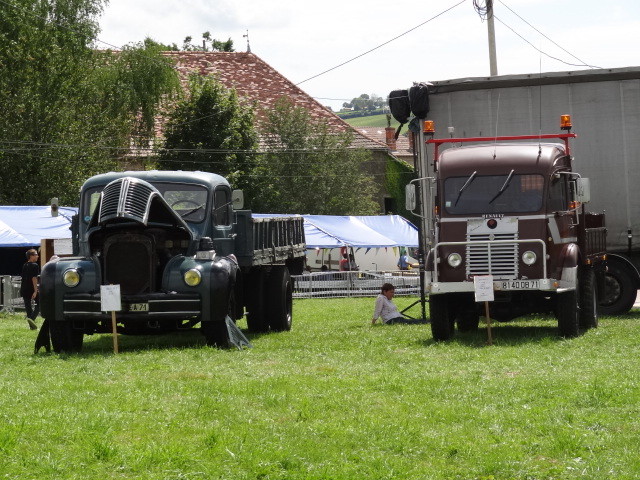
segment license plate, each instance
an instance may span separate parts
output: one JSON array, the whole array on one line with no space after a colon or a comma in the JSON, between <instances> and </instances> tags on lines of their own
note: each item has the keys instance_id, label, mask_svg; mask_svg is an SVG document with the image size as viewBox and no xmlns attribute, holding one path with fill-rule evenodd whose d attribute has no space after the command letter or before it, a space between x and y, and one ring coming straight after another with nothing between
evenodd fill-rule
<instances>
[{"instance_id":1,"label":"license plate","mask_svg":"<svg viewBox=\"0 0 640 480\"><path fill-rule=\"evenodd\" d=\"M132 312L148 312L149 310L149 304L147 303L134 303L129 305L129 311Z\"/></svg>"},{"instance_id":2,"label":"license plate","mask_svg":"<svg viewBox=\"0 0 640 480\"><path fill-rule=\"evenodd\" d=\"M515 280L513 281L508 281L496 282L501 290L521 290L540 289L540 280Z\"/></svg>"}]
</instances>

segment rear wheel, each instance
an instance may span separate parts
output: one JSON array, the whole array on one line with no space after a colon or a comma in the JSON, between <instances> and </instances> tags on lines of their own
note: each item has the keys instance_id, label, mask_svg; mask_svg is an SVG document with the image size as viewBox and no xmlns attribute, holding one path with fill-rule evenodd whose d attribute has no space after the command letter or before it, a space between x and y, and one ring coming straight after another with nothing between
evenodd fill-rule
<instances>
[{"instance_id":1,"label":"rear wheel","mask_svg":"<svg viewBox=\"0 0 640 480\"><path fill-rule=\"evenodd\" d=\"M60 321L52 320L49 323L50 336L53 349L55 353L65 353L80 352L82 348L84 332L81 330L73 328L71 321L67 320Z\"/></svg>"},{"instance_id":2,"label":"rear wheel","mask_svg":"<svg viewBox=\"0 0 640 480\"><path fill-rule=\"evenodd\" d=\"M266 275L264 269L259 268L250 272L247 283L247 290L245 290L245 299L247 306L247 325L250 332L268 332L269 326L266 315L266 306L265 302L266 296Z\"/></svg>"},{"instance_id":3,"label":"rear wheel","mask_svg":"<svg viewBox=\"0 0 640 480\"><path fill-rule=\"evenodd\" d=\"M592 267L584 267L579 270L580 300L579 327L583 329L596 328L598 325L597 298L597 291L596 276Z\"/></svg>"},{"instance_id":4,"label":"rear wheel","mask_svg":"<svg viewBox=\"0 0 640 480\"><path fill-rule=\"evenodd\" d=\"M268 297L267 301L269 316L269 324L274 331L290 331L292 324L292 294L293 292L292 283L288 268L284 266L276 266L272 268L269 276L268 291Z\"/></svg>"},{"instance_id":5,"label":"rear wheel","mask_svg":"<svg viewBox=\"0 0 640 480\"><path fill-rule=\"evenodd\" d=\"M603 297L599 299L598 310L600 314L607 315L613 315L624 314L630 311L636 299L637 294L637 290L635 282L635 276L630 268L626 268L618 262L609 262L605 276L605 285Z\"/></svg>"},{"instance_id":6,"label":"rear wheel","mask_svg":"<svg viewBox=\"0 0 640 480\"><path fill-rule=\"evenodd\" d=\"M450 304L449 299L446 295L431 295L429 299L430 317L431 327L433 339L437 341L442 341L450 339L453 333L454 321Z\"/></svg>"}]
</instances>

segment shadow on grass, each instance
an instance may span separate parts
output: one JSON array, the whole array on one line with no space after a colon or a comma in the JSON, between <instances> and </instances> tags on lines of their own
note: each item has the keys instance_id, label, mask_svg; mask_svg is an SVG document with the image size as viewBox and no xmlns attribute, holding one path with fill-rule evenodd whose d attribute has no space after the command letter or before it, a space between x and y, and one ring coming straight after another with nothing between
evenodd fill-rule
<instances>
[{"instance_id":1,"label":"shadow on grass","mask_svg":"<svg viewBox=\"0 0 640 480\"><path fill-rule=\"evenodd\" d=\"M120 353L133 353L145 351L160 350L168 350L198 348L209 348L214 349L217 347L208 347L204 337L201 333L199 328L193 328L193 329L154 335L134 335L118 334L118 345ZM113 353L113 339L111 334L105 333L90 335L85 335L81 355L101 355ZM240 329L250 342L266 334L254 333L250 333L245 329ZM237 350L233 345L228 350Z\"/></svg>"},{"instance_id":2,"label":"shadow on grass","mask_svg":"<svg viewBox=\"0 0 640 480\"><path fill-rule=\"evenodd\" d=\"M568 340L559 335L557 326L547 325L530 325L519 323L516 324L492 322L492 344L497 347L514 346L525 344L550 342L555 343ZM437 342L431 338L425 340L419 343L425 346L429 346L441 343L453 343L474 348L483 347L488 345L488 335L486 325L480 325L477 331L461 333L456 330L455 334L451 338L448 342Z\"/></svg>"}]
</instances>

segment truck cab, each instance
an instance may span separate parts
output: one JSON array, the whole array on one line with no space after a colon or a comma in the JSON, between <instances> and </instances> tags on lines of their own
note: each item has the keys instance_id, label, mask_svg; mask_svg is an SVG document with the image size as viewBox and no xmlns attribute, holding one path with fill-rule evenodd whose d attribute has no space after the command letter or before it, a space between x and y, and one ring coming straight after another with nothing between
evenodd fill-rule
<instances>
[{"instance_id":1,"label":"truck cab","mask_svg":"<svg viewBox=\"0 0 640 480\"><path fill-rule=\"evenodd\" d=\"M574 134L558 135L430 140L435 146L435 185L433 225L433 246L427 253L425 264L425 289L429 297L432 331L435 340L446 340L454 333L455 325L462 331L477 329L481 307L474 299L474 276L492 276L495 301L491 305L491 318L505 321L530 313L553 313L557 316L560 333L565 336L576 336L581 329L597 326L596 300L598 279L601 283L606 248L605 241L604 215L586 214L584 205L588 200L588 182L573 171L568 141ZM565 143L549 143L548 138L562 139ZM440 152L440 146L450 147Z\"/></svg>"}]
</instances>

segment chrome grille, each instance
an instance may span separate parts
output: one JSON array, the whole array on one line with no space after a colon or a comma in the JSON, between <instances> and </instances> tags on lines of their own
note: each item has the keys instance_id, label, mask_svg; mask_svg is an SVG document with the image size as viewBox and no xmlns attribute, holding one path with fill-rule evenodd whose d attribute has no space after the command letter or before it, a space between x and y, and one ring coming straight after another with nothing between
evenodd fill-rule
<instances>
[{"instance_id":1,"label":"chrome grille","mask_svg":"<svg viewBox=\"0 0 640 480\"><path fill-rule=\"evenodd\" d=\"M100 223L116 217L133 219L145 223L147 211L147 206L154 191L149 185L132 178L123 178L115 181L106 186L104 190L100 211Z\"/></svg>"},{"instance_id":2,"label":"chrome grille","mask_svg":"<svg viewBox=\"0 0 640 480\"><path fill-rule=\"evenodd\" d=\"M467 241L469 242L466 247L466 272L467 276L479 275L492 275L497 278L512 279L518 278L518 247L517 243L494 243L495 240L507 241L510 240L517 240L517 233L505 233L503 234L473 234L467 235ZM488 243L476 243L478 242L490 242Z\"/></svg>"}]
</instances>

